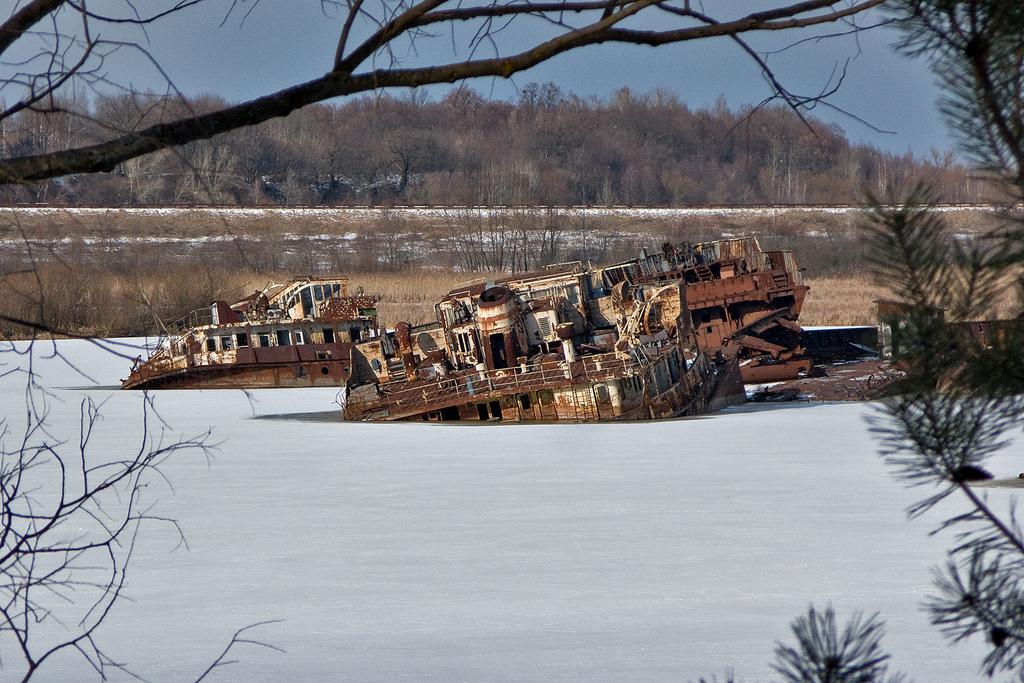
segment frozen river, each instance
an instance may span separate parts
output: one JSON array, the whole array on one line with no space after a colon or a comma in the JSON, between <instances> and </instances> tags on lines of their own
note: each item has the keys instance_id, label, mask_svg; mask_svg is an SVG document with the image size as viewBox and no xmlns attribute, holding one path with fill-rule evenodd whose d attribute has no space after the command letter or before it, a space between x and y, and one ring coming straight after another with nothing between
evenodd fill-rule
<instances>
[{"instance_id":1,"label":"frozen river","mask_svg":"<svg viewBox=\"0 0 1024 683\"><path fill-rule=\"evenodd\" d=\"M774 641L789 638L788 623L811 603L832 602L843 619L856 609L882 612L895 665L919 681L979 681L980 641L948 648L920 607L948 539L926 536L936 517L907 523L902 510L917 497L888 475L864 426L867 405L803 405L734 409L710 418L617 425L372 425L311 418L308 414L336 410L334 390L305 390L161 392L156 404L171 427L190 434L210 427L222 446L211 463L199 454L181 453L163 469L175 490L156 483L147 494L159 514L179 520L190 548L177 550L171 530L155 526L144 533L129 572L125 594L98 635L101 645L149 681L187 681L199 674L240 626L270 618L283 621L260 628L258 636L285 650L284 654L244 647L214 681L326 680L691 680L732 670L748 682L770 680ZM135 449L141 394L114 390L128 363L77 340L59 344L99 385L94 386L58 361L35 360L54 396L51 430L77 441L79 401L84 394L106 401L94 441L98 452L109 454ZM0 388L5 415L16 422L25 401L18 378L8 377ZM78 659L54 660L43 680L88 680ZM991 464L998 476L1015 476L1023 467L1006 453ZM989 495L1006 499L1008 491L993 488Z\"/></svg>"}]
</instances>

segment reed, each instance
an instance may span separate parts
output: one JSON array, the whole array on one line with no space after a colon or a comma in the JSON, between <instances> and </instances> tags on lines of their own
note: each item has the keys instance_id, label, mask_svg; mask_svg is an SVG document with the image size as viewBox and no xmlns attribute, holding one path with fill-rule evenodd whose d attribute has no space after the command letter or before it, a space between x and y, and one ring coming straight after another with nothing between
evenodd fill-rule
<instances>
[{"instance_id":1,"label":"reed","mask_svg":"<svg viewBox=\"0 0 1024 683\"><path fill-rule=\"evenodd\" d=\"M36 271L10 274L0 279L0 315L36 321L70 333L103 336L122 336L160 333L162 324L167 324L219 298L230 300L239 298L268 283L289 280L293 275L280 271L235 270L182 265L164 273L147 270L116 272L94 268L54 264L37 267ZM381 324L389 327L402 320L417 324L434 321L434 304L456 284L495 276L442 269L410 269L394 272L348 272L353 292L360 288L366 293L381 296L378 308ZM874 301L888 294L863 274L808 278L810 290L800 321L805 325L852 325L875 324ZM11 324L0 324L0 331L11 337L25 333Z\"/></svg>"},{"instance_id":2,"label":"reed","mask_svg":"<svg viewBox=\"0 0 1024 683\"><path fill-rule=\"evenodd\" d=\"M807 278L805 282L810 288L800 319L801 324L805 326L850 325L875 325L877 320L874 301L891 297L891 293L886 289L874 283L869 276L858 274Z\"/></svg>"}]
</instances>

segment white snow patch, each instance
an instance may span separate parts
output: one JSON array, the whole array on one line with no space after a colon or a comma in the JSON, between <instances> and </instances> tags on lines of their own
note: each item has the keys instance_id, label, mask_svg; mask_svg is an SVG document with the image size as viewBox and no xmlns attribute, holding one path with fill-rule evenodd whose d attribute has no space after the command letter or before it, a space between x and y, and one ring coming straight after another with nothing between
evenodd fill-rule
<instances>
[{"instance_id":1,"label":"white snow patch","mask_svg":"<svg viewBox=\"0 0 1024 683\"><path fill-rule=\"evenodd\" d=\"M747 399L751 399L756 393L766 390L783 383L784 382L767 382L769 383L749 384L744 385L745 392Z\"/></svg>"},{"instance_id":2,"label":"white snow patch","mask_svg":"<svg viewBox=\"0 0 1024 683\"><path fill-rule=\"evenodd\" d=\"M171 216L181 214L200 214L223 217L286 217L340 219L357 222L378 220L383 215L424 219L446 219L469 213L486 217L524 211L547 212L560 216L581 215L596 217L645 218L662 218L759 216L768 217L794 213L838 215L863 212L865 207L852 205L830 206L779 206L657 207L597 207L589 206L567 207L446 207L420 206L387 208L377 207L128 207L119 208L22 206L0 207L0 210L14 211L27 214L97 216L116 214L126 216ZM996 206L969 204L952 204L934 207L934 211L941 213L969 211L997 211Z\"/></svg>"}]
</instances>

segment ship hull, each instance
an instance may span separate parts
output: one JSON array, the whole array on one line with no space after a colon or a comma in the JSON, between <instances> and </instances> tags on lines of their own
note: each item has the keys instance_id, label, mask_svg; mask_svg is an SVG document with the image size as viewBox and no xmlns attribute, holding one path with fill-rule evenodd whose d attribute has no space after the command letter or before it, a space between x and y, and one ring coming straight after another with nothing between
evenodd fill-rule
<instances>
[{"instance_id":1,"label":"ship hull","mask_svg":"<svg viewBox=\"0 0 1024 683\"><path fill-rule=\"evenodd\" d=\"M395 391L349 396L344 413L347 420L394 421L454 421L579 422L652 420L703 414L743 402L745 397L737 360L731 359L717 365L703 355L674 380L667 380L671 369L666 355L643 367L615 360L587 358L575 363L494 372L464 373L430 381L399 384ZM629 387L635 387L636 393L631 395Z\"/></svg>"},{"instance_id":2,"label":"ship hull","mask_svg":"<svg viewBox=\"0 0 1024 683\"><path fill-rule=\"evenodd\" d=\"M130 378L123 383L123 389L145 390L156 389L253 389L276 388L299 388L323 386L344 386L349 375L340 362L318 362L314 363L296 363L273 365L228 365L169 371L144 378ZM325 374L321 374L324 367L329 371Z\"/></svg>"},{"instance_id":3,"label":"ship hull","mask_svg":"<svg viewBox=\"0 0 1024 683\"><path fill-rule=\"evenodd\" d=\"M142 390L159 389L234 389L297 388L327 386L343 387L350 377L349 344L312 345L239 350L230 362L193 364L182 358L164 362L159 358L140 364L122 384L122 388Z\"/></svg>"}]
</instances>

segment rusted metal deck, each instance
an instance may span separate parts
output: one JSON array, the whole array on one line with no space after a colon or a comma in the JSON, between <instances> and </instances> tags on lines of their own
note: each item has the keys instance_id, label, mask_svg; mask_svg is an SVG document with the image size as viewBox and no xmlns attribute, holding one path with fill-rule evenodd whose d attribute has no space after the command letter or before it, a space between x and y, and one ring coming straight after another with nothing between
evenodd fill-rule
<instances>
[{"instance_id":1,"label":"rusted metal deck","mask_svg":"<svg viewBox=\"0 0 1024 683\"><path fill-rule=\"evenodd\" d=\"M698 390L704 382L713 390L714 373L711 362L705 354L700 355L680 378L677 396L665 398L662 406L646 403L627 412L617 410L606 396L603 401L598 388L610 381L645 376L653 361L623 360L612 353L585 357L572 362L550 361L496 370L465 371L432 380L393 383L382 385L370 411L364 411L358 401L345 407L348 419L401 420L442 412L450 409L487 403L509 396L516 397L513 414L502 419L564 419L579 421L622 420L692 414L706 408L712 393ZM544 390L552 390L551 409L546 411L542 400L521 400ZM556 401L553 390L573 388L568 401Z\"/></svg>"}]
</instances>

